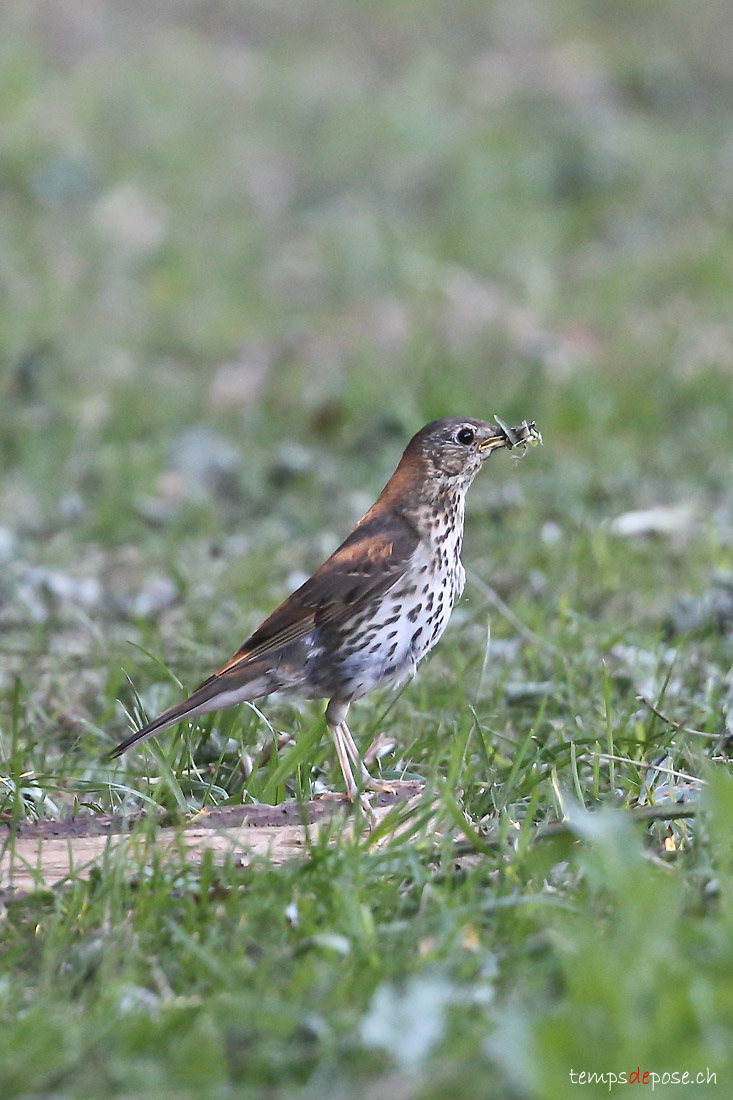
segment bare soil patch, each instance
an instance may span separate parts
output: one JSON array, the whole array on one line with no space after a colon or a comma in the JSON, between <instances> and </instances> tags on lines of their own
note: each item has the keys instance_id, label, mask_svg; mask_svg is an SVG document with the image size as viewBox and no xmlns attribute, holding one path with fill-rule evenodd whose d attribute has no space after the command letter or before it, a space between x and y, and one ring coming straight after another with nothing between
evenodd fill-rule
<instances>
[{"instance_id":1,"label":"bare soil patch","mask_svg":"<svg viewBox=\"0 0 733 1100\"><path fill-rule=\"evenodd\" d=\"M243 867L255 857L262 856L277 864L302 853L306 844L306 826L317 829L319 824L337 814L346 815L352 810L342 797L323 797L304 804L291 801L276 806L254 805L228 806L205 810L184 821L156 823L150 815L142 813L128 817L104 816L84 816L61 821L42 821L25 824L15 829L8 825L0 827L0 898L11 899L36 890L50 889L70 878L89 877L96 868L117 864L143 848L148 854L184 849L191 860L200 859L205 851L212 850L218 860L231 854ZM414 782L393 782L391 792L381 792L372 801L378 824L394 805L419 795L423 786ZM143 826L150 822L150 833Z\"/></svg>"}]
</instances>

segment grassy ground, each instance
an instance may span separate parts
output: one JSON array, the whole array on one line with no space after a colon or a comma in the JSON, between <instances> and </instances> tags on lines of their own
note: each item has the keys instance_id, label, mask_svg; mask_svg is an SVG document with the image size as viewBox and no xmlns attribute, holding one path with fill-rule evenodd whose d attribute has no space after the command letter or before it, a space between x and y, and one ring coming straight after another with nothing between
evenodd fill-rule
<instances>
[{"instance_id":1,"label":"grassy ground","mask_svg":"<svg viewBox=\"0 0 733 1100\"><path fill-rule=\"evenodd\" d=\"M6 821L248 799L276 801L340 784L332 746L315 738L319 707L273 701L264 708L271 727L300 735L301 761L286 747L246 776L241 745L254 761L273 730L249 709L217 716L110 767L102 757L141 709L153 714L200 680L334 547L388 477L409 434L432 416L459 413L539 421L546 443L519 463L499 454L471 491L464 558L472 581L439 649L397 700L372 698L353 708L360 743L386 733L383 774L423 776L438 817L420 811L385 845L343 833L314 839L305 859L281 867L187 866L182 857L103 865L93 879L0 907L0 1097L281 1097L560 1098L608 1094L569 1073L715 1073L717 1084L657 1086L660 1096L729 1095L733 1078L733 789L726 756L733 723L731 199L733 114L729 4L436 1L333 4L63 4L9 0L0 17L0 813ZM696 820L640 826L627 818L636 807L682 799L701 808ZM565 815L570 830L541 840L534 828ZM683 729L656 718L637 697L642 694ZM523 629L496 610L495 594L508 603Z\"/></svg>"}]
</instances>

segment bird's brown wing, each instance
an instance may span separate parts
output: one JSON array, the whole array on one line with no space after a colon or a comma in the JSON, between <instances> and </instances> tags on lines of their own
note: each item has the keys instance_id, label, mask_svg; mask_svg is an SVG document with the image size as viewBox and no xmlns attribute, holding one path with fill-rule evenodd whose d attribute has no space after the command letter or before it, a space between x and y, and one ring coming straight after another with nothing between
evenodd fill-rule
<instances>
[{"instance_id":1,"label":"bird's brown wing","mask_svg":"<svg viewBox=\"0 0 733 1100\"><path fill-rule=\"evenodd\" d=\"M378 514L372 509L322 567L281 605L245 642L229 662L207 679L186 699L172 707L119 744L110 755L114 758L161 730L196 715L218 709L217 703L228 693L236 693L245 685L265 673L269 663L262 658L305 636L318 627L358 612L360 606L390 589L404 573L419 539L419 533L395 510L385 523L384 513Z\"/></svg>"},{"instance_id":2,"label":"bird's brown wing","mask_svg":"<svg viewBox=\"0 0 733 1100\"><path fill-rule=\"evenodd\" d=\"M307 635L316 628L358 613L359 607L389 590L405 572L419 539L419 533L398 513L392 513L387 524L384 515L372 516L370 511L335 552L306 582L282 603L242 645L230 660L215 673L211 680L245 666L255 660Z\"/></svg>"}]
</instances>

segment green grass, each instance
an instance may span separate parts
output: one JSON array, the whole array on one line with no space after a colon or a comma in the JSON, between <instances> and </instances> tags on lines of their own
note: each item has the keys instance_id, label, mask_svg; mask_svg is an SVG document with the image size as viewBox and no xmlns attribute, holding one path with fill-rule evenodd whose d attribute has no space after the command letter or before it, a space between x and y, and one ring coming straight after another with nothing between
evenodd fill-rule
<instances>
[{"instance_id":1,"label":"green grass","mask_svg":"<svg viewBox=\"0 0 733 1100\"><path fill-rule=\"evenodd\" d=\"M569 1072L714 1072L723 1096L732 1081L733 793L728 763L733 706L730 592L733 389L729 4L492 2L181 6L159 3L35 8L10 2L0 16L0 818L10 823L72 815L304 798L341 782L318 705L276 701L208 717L110 765L103 756L143 714L152 716L206 676L338 542L385 482L411 433L431 417L456 413L538 420L546 444L519 461L498 454L470 492L464 558L472 581L439 648L397 699L374 696L354 706L352 728L361 745L386 733L383 775L423 777L426 801L397 828L356 839L349 825L332 824L287 866L188 863L183 853L155 854L147 824L132 855L104 861L91 877L0 904L0 1097L294 1097L545 1098L607 1095L608 1084L572 1085ZM692 510L674 532L624 538L611 521L629 511L681 505ZM701 809L695 820L632 822L636 808L686 797ZM704 1096L714 1086L658 1086L659 1096ZM297 740L268 752L282 730ZM559 816L568 828L542 833Z\"/></svg>"}]
</instances>

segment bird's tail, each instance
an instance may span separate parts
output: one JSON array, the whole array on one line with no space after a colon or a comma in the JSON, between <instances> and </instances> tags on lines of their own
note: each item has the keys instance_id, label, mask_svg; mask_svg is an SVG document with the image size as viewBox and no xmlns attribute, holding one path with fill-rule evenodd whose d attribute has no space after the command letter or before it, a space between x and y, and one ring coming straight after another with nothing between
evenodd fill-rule
<instances>
[{"instance_id":1,"label":"bird's tail","mask_svg":"<svg viewBox=\"0 0 733 1100\"><path fill-rule=\"evenodd\" d=\"M232 683L225 673L212 676L198 687L189 697L165 710L161 715L125 739L108 754L111 759L116 759L133 746L142 742L158 732L191 718L230 706L248 699L260 697L268 692L262 689L265 685L256 678L245 683Z\"/></svg>"}]
</instances>

